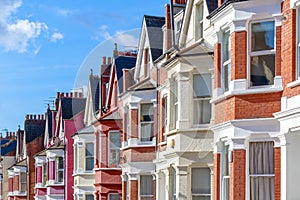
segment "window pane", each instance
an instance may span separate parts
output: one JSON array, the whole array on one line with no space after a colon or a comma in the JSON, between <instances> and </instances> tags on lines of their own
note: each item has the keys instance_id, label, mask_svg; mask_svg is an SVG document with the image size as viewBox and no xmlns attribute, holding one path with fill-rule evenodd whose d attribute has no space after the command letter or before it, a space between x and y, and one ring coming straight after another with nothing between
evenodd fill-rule
<instances>
[{"instance_id":1,"label":"window pane","mask_svg":"<svg viewBox=\"0 0 300 200\"><path fill-rule=\"evenodd\" d=\"M109 194L109 200L120 200L120 195L118 194Z\"/></svg>"},{"instance_id":2,"label":"window pane","mask_svg":"<svg viewBox=\"0 0 300 200\"><path fill-rule=\"evenodd\" d=\"M202 194L202 195L206 194L206 195L211 193L210 188L210 169L208 168L193 168L192 171L192 184L191 186L192 194Z\"/></svg>"},{"instance_id":3,"label":"window pane","mask_svg":"<svg viewBox=\"0 0 300 200\"><path fill-rule=\"evenodd\" d=\"M208 124L210 123L211 115L211 107L210 100L206 100L196 99L194 101L194 114L193 121L194 119L194 124Z\"/></svg>"},{"instance_id":4,"label":"window pane","mask_svg":"<svg viewBox=\"0 0 300 200\"><path fill-rule=\"evenodd\" d=\"M197 97L207 97L211 96L212 85L211 80L211 75L209 74L198 74L193 76L193 84L194 96Z\"/></svg>"},{"instance_id":5,"label":"window pane","mask_svg":"<svg viewBox=\"0 0 300 200\"><path fill-rule=\"evenodd\" d=\"M59 182L63 182L63 171L58 171L57 174L57 180L55 181Z\"/></svg>"},{"instance_id":6,"label":"window pane","mask_svg":"<svg viewBox=\"0 0 300 200\"><path fill-rule=\"evenodd\" d=\"M89 195L85 195L85 200L94 200L94 195L92 194L87 194Z\"/></svg>"},{"instance_id":7,"label":"window pane","mask_svg":"<svg viewBox=\"0 0 300 200\"><path fill-rule=\"evenodd\" d=\"M88 156L93 156L94 154L94 144L92 143L86 143L86 150L85 155Z\"/></svg>"},{"instance_id":8,"label":"window pane","mask_svg":"<svg viewBox=\"0 0 300 200\"><path fill-rule=\"evenodd\" d=\"M210 200L210 196L194 196L193 195L192 200Z\"/></svg>"},{"instance_id":9,"label":"window pane","mask_svg":"<svg viewBox=\"0 0 300 200\"><path fill-rule=\"evenodd\" d=\"M231 78L230 65L230 63L224 66L224 73L223 71L224 75L223 74L224 81L224 87L225 91L228 91L229 90L229 86Z\"/></svg>"},{"instance_id":10,"label":"window pane","mask_svg":"<svg viewBox=\"0 0 300 200\"><path fill-rule=\"evenodd\" d=\"M274 21L269 21L267 22L262 22L252 23L251 28L251 49L252 51L269 50L274 49L274 40L275 34L274 30L275 25Z\"/></svg>"},{"instance_id":11,"label":"window pane","mask_svg":"<svg viewBox=\"0 0 300 200\"><path fill-rule=\"evenodd\" d=\"M228 31L224 32L223 37L223 62L229 60L230 58L230 33L231 32Z\"/></svg>"},{"instance_id":12,"label":"window pane","mask_svg":"<svg viewBox=\"0 0 300 200\"><path fill-rule=\"evenodd\" d=\"M94 166L94 157L87 157L86 160L86 170L93 170Z\"/></svg>"},{"instance_id":13,"label":"window pane","mask_svg":"<svg viewBox=\"0 0 300 200\"><path fill-rule=\"evenodd\" d=\"M152 141L153 137L153 124L152 122L150 123L145 123L141 124L141 141Z\"/></svg>"},{"instance_id":14,"label":"window pane","mask_svg":"<svg viewBox=\"0 0 300 200\"><path fill-rule=\"evenodd\" d=\"M120 142L121 144L120 137L120 133L118 132L110 132L110 148L113 149L119 149L120 147Z\"/></svg>"},{"instance_id":15,"label":"window pane","mask_svg":"<svg viewBox=\"0 0 300 200\"><path fill-rule=\"evenodd\" d=\"M150 104L142 104L141 107L141 121L153 121L153 105L152 103Z\"/></svg>"},{"instance_id":16,"label":"window pane","mask_svg":"<svg viewBox=\"0 0 300 200\"><path fill-rule=\"evenodd\" d=\"M57 168L59 169L63 169L63 157L58 157L57 160Z\"/></svg>"},{"instance_id":17,"label":"window pane","mask_svg":"<svg viewBox=\"0 0 300 200\"><path fill-rule=\"evenodd\" d=\"M140 178L140 186L141 192L140 190L140 195L153 195L153 179L151 175L141 175Z\"/></svg>"},{"instance_id":18,"label":"window pane","mask_svg":"<svg viewBox=\"0 0 300 200\"><path fill-rule=\"evenodd\" d=\"M275 68L275 55L273 54L269 54L271 55L252 56L251 59L251 70L250 75L252 86L269 85L270 85L274 84Z\"/></svg>"}]
</instances>

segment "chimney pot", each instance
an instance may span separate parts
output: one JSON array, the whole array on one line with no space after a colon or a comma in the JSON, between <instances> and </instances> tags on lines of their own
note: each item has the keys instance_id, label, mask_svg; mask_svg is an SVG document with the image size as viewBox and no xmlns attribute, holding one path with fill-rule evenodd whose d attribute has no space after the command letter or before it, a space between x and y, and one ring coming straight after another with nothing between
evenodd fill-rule
<instances>
[{"instance_id":1,"label":"chimney pot","mask_svg":"<svg viewBox=\"0 0 300 200\"><path fill-rule=\"evenodd\" d=\"M64 93L62 91L61 96L62 97L64 97Z\"/></svg>"},{"instance_id":2,"label":"chimney pot","mask_svg":"<svg viewBox=\"0 0 300 200\"><path fill-rule=\"evenodd\" d=\"M83 97L83 93L81 91L79 94L79 98L82 98Z\"/></svg>"},{"instance_id":3,"label":"chimney pot","mask_svg":"<svg viewBox=\"0 0 300 200\"><path fill-rule=\"evenodd\" d=\"M69 97L69 93L67 91L66 96L67 97Z\"/></svg>"},{"instance_id":4,"label":"chimney pot","mask_svg":"<svg viewBox=\"0 0 300 200\"><path fill-rule=\"evenodd\" d=\"M74 97L78 97L78 92L74 92Z\"/></svg>"},{"instance_id":5,"label":"chimney pot","mask_svg":"<svg viewBox=\"0 0 300 200\"><path fill-rule=\"evenodd\" d=\"M40 120L40 114L38 114L38 120Z\"/></svg>"},{"instance_id":6,"label":"chimney pot","mask_svg":"<svg viewBox=\"0 0 300 200\"><path fill-rule=\"evenodd\" d=\"M106 57L104 55L102 58L102 64L105 65L106 65Z\"/></svg>"},{"instance_id":7,"label":"chimney pot","mask_svg":"<svg viewBox=\"0 0 300 200\"><path fill-rule=\"evenodd\" d=\"M108 57L108 59L107 64L111 64L111 57Z\"/></svg>"},{"instance_id":8,"label":"chimney pot","mask_svg":"<svg viewBox=\"0 0 300 200\"><path fill-rule=\"evenodd\" d=\"M73 92L70 92L70 96L72 99L73 95Z\"/></svg>"},{"instance_id":9,"label":"chimney pot","mask_svg":"<svg viewBox=\"0 0 300 200\"><path fill-rule=\"evenodd\" d=\"M33 119L33 115L31 114L29 119L32 120Z\"/></svg>"},{"instance_id":10,"label":"chimney pot","mask_svg":"<svg viewBox=\"0 0 300 200\"><path fill-rule=\"evenodd\" d=\"M36 115L34 115L34 120L36 120Z\"/></svg>"},{"instance_id":11,"label":"chimney pot","mask_svg":"<svg viewBox=\"0 0 300 200\"><path fill-rule=\"evenodd\" d=\"M26 118L27 121L29 119L29 115L27 113Z\"/></svg>"},{"instance_id":12,"label":"chimney pot","mask_svg":"<svg viewBox=\"0 0 300 200\"><path fill-rule=\"evenodd\" d=\"M57 97L55 98L59 98L60 96L60 92L57 92Z\"/></svg>"}]
</instances>

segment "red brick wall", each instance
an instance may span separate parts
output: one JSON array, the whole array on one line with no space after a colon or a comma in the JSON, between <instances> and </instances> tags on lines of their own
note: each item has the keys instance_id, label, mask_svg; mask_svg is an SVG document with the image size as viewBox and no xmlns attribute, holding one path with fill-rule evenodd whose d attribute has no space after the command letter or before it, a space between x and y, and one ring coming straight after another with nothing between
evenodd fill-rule
<instances>
[{"instance_id":1,"label":"red brick wall","mask_svg":"<svg viewBox=\"0 0 300 200\"><path fill-rule=\"evenodd\" d=\"M126 191L126 181L122 181L122 199L125 200L126 200L126 194L127 196Z\"/></svg>"},{"instance_id":2,"label":"red brick wall","mask_svg":"<svg viewBox=\"0 0 300 200\"><path fill-rule=\"evenodd\" d=\"M275 174L275 200L280 200L281 190L281 149L280 147L276 147L275 149L274 147L274 158Z\"/></svg>"},{"instance_id":3,"label":"red brick wall","mask_svg":"<svg viewBox=\"0 0 300 200\"><path fill-rule=\"evenodd\" d=\"M282 22L281 35L282 40L281 43L281 64L282 68L281 70L281 74L283 78L284 89L283 96L287 96L291 97L300 94L300 86L299 86L292 88L288 88L286 85L291 82L296 80L296 10L294 9L290 9L290 1L284 1L282 4L282 13L288 18Z\"/></svg>"},{"instance_id":4,"label":"red brick wall","mask_svg":"<svg viewBox=\"0 0 300 200\"><path fill-rule=\"evenodd\" d=\"M246 30L241 32L236 32L232 33L230 38L231 40L231 80L242 79L246 79L247 77L247 34Z\"/></svg>"},{"instance_id":5,"label":"red brick wall","mask_svg":"<svg viewBox=\"0 0 300 200\"><path fill-rule=\"evenodd\" d=\"M276 59L275 57L276 61L276 67L275 76L281 76L281 39L282 41L281 36L281 27L276 27Z\"/></svg>"},{"instance_id":6,"label":"red brick wall","mask_svg":"<svg viewBox=\"0 0 300 200\"><path fill-rule=\"evenodd\" d=\"M136 180L130 180L129 183L129 187L130 199L135 200L139 199L138 198L138 181Z\"/></svg>"},{"instance_id":7,"label":"red brick wall","mask_svg":"<svg viewBox=\"0 0 300 200\"><path fill-rule=\"evenodd\" d=\"M214 199L216 200L220 200L220 154L214 154Z\"/></svg>"},{"instance_id":8,"label":"red brick wall","mask_svg":"<svg viewBox=\"0 0 300 200\"><path fill-rule=\"evenodd\" d=\"M246 162L246 151L244 150L233 150L232 155L233 162L231 163L230 164L230 200L244 200L245 198L246 192L245 194L246 188Z\"/></svg>"},{"instance_id":9,"label":"red brick wall","mask_svg":"<svg viewBox=\"0 0 300 200\"><path fill-rule=\"evenodd\" d=\"M214 45L214 88L220 88L221 86L221 45L222 44L218 43Z\"/></svg>"},{"instance_id":10,"label":"red brick wall","mask_svg":"<svg viewBox=\"0 0 300 200\"><path fill-rule=\"evenodd\" d=\"M155 159L155 148L153 147L138 147L134 148L130 148L123 151L122 153L125 158L125 161L128 162L136 162L151 161Z\"/></svg>"},{"instance_id":11,"label":"red brick wall","mask_svg":"<svg viewBox=\"0 0 300 200\"><path fill-rule=\"evenodd\" d=\"M281 92L277 93L271 93L259 94L243 95L232 97L221 102L216 104L215 109L215 122L216 124L236 119L257 118L262 118L273 117L273 113L281 111Z\"/></svg>"},{"instance_id":12,"label":"red brick wall","mask_svg":"<svg viewBox=\"0 0 300 200\"><path fill-rule=\"evenodd\" d=\"M130 117L130 138L138 138L138 109L131 109L130 111L129 109Z\"/></svg>"}]
</instances>

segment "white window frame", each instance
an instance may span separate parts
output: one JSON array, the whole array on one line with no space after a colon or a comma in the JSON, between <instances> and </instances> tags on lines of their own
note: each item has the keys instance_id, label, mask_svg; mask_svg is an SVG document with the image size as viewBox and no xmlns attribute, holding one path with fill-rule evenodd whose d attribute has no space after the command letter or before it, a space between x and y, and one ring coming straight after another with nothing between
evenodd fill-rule
<instances>
[{"instance_id":1,"label":"white window frame","mask_svg":"<svg viewBox=\"0 0 300 200\"><path fill-rule=\"evenodd\" d=\"M222 148L220 162L221 163L220 168L220 183L221 189L220 193L221 197L221 200L229 200L230 196L230 165L232 153L231 154L230 146L228 143L224 142L222 142ZM228 174L224 172L224 165L227 165Z\"/></svg>"},{"instance_id":2,"label":"white window frame","mask_svg":"<svg viewBox=\"0 0 300 200\"><path fill-rule=\"evenodd\" d=\"M60 156L58 156L55 158L56 172L55 177L55 181L58 183L64 183L64 175L65 177L64 168L64 157ZM63 167L61 168L59 168L59 159L62 159L63 165ZM62 173L62 181L59 181L59 174Z\"/></svg>"},{"instance_id":3,"label":"white window frame","mask_svg":"<svg viewBox=\"0 0 300 200\"><path fill-rule=\"evenodd\" d=\"M195 9L196 9L195 22L195 39L198 40L202 39L203 38L204 30L204 22L203 24L204 18L204 4L202 0L200 3L196 4ZM203 19L200 19L198 18L202 18ZM201 16L202 14L202 17Z\"/></svg>"},{"instance_id":4,"label":"white window frame","mask_svg":"<svg viewBox=\"0 0 300 200\"><path fill-rule=\"evenodd\" d=\"M19 192L21 193L25 193L27 190L27 173L25 171L21 171L19 175Z\"/></svg>"},{"instance_id":5,"label":"white window frame","mask_svg":"<svg viewBox=\"0 0 300 200\"><path fill-rule=\"evenodd\" d=\"M119 144L119 147L117 148L113 148L112 149L110 140L111 134L117 134L119 135L119 139L121 143L121 140L120 131L116 130L111 130L110 132L109 130L108 137L108 166L114 165L118 165L120 161L119 156L120 156L120 152L121 144ZM117 159L116 157L117 162L116 163L112 163L110 156L111 156L111 150L117 151Z\"/></svg>"},{"instance_id":6,"label":"white window frame","mask_svg":"<svg viewBox=\"0 0 300 200\"><path fill-rule=\"evenodd\" d=\"M144 198L152 198L154 197L153 193L155 189L152 184L152 194L150 195L141 194L142 191L141 190L142 186L141 188L141 178L144 176L148 176L146 177L151 178L152 182L153 185L153 176L149 174L143 174L139 176L139 189L138 187L139 195L139 200L142 200Z\"/></svg>"},{"instance_id":7,"label":"white window frame","mask_svg":"<svg viewBox=\"0 0 300 200\"><path fill-rule=\"evenodd\" d=\"M178 85L180 84L178 82L174 77L173 82L174 80L173 85L172 89L173 87L172 96L173 96L172 101L172 105L173 103L172 108L173 106L172 112L173 110L172 114L173 128L174 129L176 129L176 125L178 120L179 120L179 100L178 102L179 89Z\"/></svg>"},{"instance_id":8,"label":"white window frame","mask_svg":"<svg viewBox=\"0 0 300 200\"><path fill-rule=\"evenodd\" d=\"M222 77L221 75L222 81L222 87L225 92L229 90L229 86L231 79L231 39L230 37L231 33L229 29L228 30L224 30L222 36L222 72ZM225 39L227 38L226 35L229 34L228 41L228 46L229 50L228 52L226 48L225 50L226 45L225 44ZM225 58L225 51L227 51L228 55L228 59ZM227 82L227 87L226 84L226 75L229 76ZM227 70L226 70L225 66L226 67L227 65Z\"/></svg>"},{"instance_id":9,"label":"white window frame","mask_svg":"<svg viewBox=\"0 0 300 200\"><path fill-rule=\"evenodd\" d=\"M296 10L296 36L297 34L296 39L297 39L296 44L296 76L296 80L300 80L300 8L299 6Z\"/></svg>"},{"instance_id":10,"label":"white window frame","mask_svg":"<svg viewBox=\"0 0 300 200\"><path fill-rule=\"evenodd\" d=\"M78 145L76 141L74 144L74 173L76 173L78 169Z\"/></svg>"},{"instance_id":11,"label":"white window frame","mask_svg":"<svg viewBox=\"0 0 300 200\"><path fill-rule=\"evenodd\" d=\"M210 193L193 193L192 189L191 192L191 196L193 200L193 197L211 197L211 177L210 173L211 175L210 168L208 167L192 167L191 170L190 175L191 173L191 177L192 175L190 182L191 180L191 184L192 186L193 171L193 169L205 169L207 170L208 168L209 172L210 179L209 182L209 187Z\"/></svg>"},{"instance_id":12,"label":"white window frame","mask_svg":"<svg viewBox=\"0 0 300 200\"><path fill-rule=\"evenodd\" d=\"M124 108L125 120L125 124L124 122L125 126L125 134L126 132L125 137L126 135L124 142L125 140L128 144L128 140L130 139L130 118L129 120L130 113L129 106L126 105Z\"/></svg>"},{"instance_id":13,"label":"white window frame","mask_svg":"<svg viewBox=\"0 0 300 200\"><path fill-rule=\"evenodd\" d=\"M154 117L154 106L152 102L150 103L148 103L144 102L146 103L141 103L139 106L139 138L140 142L152 142L154 138L154 119L151 121L142 121L141 117L142 113L142 106L145 105L151 105L153 113L153 119ZM150 137L150 140L143 140L142 129L142 125L151 125L152 127L152 140Z\"/></svg>"},{"instance_id":14,"label":"white window frame","mask_svg":"<svg viewBox=\"0 0 300 200\"><path fill-rule=\"evenodd\" d=\"M95 157L94 153L95 149L95 144L92 142L86 142L85 145L85 171L93 171L93 169L87 169L87 158L93 158L93 167L95 164L95 160L94 162ZM93 155L91 156L87 156L87 146L89 145L93 145Z\"/></svg>"},{"instance_id":15,"label":"white window frame","mask_svg":"<svg viewBox=\"0 0 300 200\"><path fill-rule=\"evenodd\" d=\"M175 39L176 43L178 43L180 35L182 25L183 21L182 17L181 17L175 21Z\"/></svg>"},{"instance_id":16,"label":"white window frame","mask_svg":"<svg viewBox=\"0 0 300 200\"><path fill-rule=\"evenodd\" d=\"M211 100L211 96L207 96L199 97L195 96L195 94L193 94L193 106L195 107L196 103L200 101L202 102L203 101L209 101ZM197 123L194 121L194 114L193 116L193 125L198 125L209 124L211 119L212 112L212 108L210 106L210 119L208 123ZM207 75L211 77L211 74L209 73L205 73L201 74L193 74L193 82L194 80L194 76L200 76ZM193 115L194 113L195 112L197 112L195 111L197 110L193 109ZM205 110L201 110L201 113L205 112L203 111ZM194 90L194 86L193 84L193 88ZM209 105L211 106L210 102ZM212 87L211 90L212 92ZM211 79L210 81L212 81ZM194 82L193 83L194 85Z\"/></svg>"},{"instance_id":17,"label":"white window frame","mask_svg":"<svg viewBox=\"0 0 300 200\"><path fill-rule=\"evenodd\" d=\"M257 88L264 87L269 87L273 85L268 85L252 86L251 83L251 58L255 56L273 55L275 56L274 67L274 79L276 75L276 24L274 19L272 18L267 18L269 19L254 20L249 23L249 27L248 42L248 64L249 68L248 66L248 87L253 87ZM268 50L260 50L252 52L251 48L252 44L252 38L251 40L252 34L252 24L259 23L267 22L271 22L272 20L274 23L274 49Z\"/></svg>"}]
</instances>

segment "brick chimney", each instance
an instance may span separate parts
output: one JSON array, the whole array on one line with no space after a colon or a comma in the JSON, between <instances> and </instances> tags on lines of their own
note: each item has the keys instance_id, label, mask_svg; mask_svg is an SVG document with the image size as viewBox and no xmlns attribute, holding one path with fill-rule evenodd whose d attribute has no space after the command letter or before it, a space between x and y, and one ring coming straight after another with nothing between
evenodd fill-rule
<instances>
[{"instance_id":1,"label":"brick chimney","mask_svg":"<svg viewBox=\"0 0 300 200\"><path fill-rule=\"evenodd\" d=\"M218 7L220 7L224 2L224 0L218 0Z\"/></svg>"},{"instance_id":2,"label":"brick chimney","mask_svg":"<svg viewBox=\"0 0 300 200\"><path fill-rule=\"evenodd\" d=\"M171 19L170 6L171 5L167 4L165 6L165 22L166 30L164 31L166 31L165 35L166 34L165 46L166 50L165 48L166 51L170 49L172 45L172 41L171 24Z\"/></svg>"},{"instance_id":3,"label":"brick chimney","mask_svg":"<svg viewBox=\"0 0 300 200\"><path fill-rule=\"evenodd\" d=\"M187 0L173 0L173 4L186 4Z\"/></svg>"}]
</instances>

